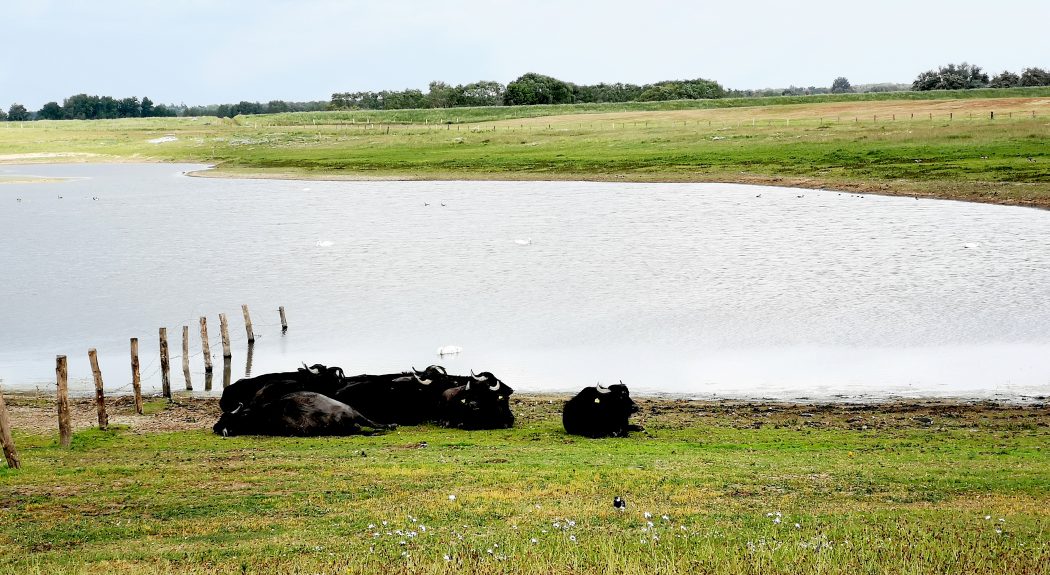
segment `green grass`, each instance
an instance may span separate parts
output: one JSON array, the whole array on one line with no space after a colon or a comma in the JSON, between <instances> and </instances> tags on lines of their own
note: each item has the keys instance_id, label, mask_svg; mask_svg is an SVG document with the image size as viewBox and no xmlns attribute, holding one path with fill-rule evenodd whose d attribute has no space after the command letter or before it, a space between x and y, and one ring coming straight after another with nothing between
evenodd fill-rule
<instances>
[{"instance_id":1,"label":"green grass","mask_svg":"<svg viewBox=\"0 0 1050 575\"><path fill-rule=\"evenodd\" d=\"M368 112L328 112L249 117L10 123L0 126L0 154L84 153L87 160L192 161L218 164L217 175L313 178L499 179L566 179L628 181L719 181L800 186L1050 207L1050 89L1012 89L931 93L901 93L595 105ZM179 140L155 145L148 140L171 134Z\"/></svg>"},{"instance_id":2,"label":"green grass","mask_svg":"<svg viewBox=\"0 0 1050 575\"><path fill-rule=\"evenodd\" d=\"M852 94L827 94L803 96L747 97L701 100L683 100L643 102L517 106L474 107L442 109L382 110L364 110L277 114L262 117L246 116L238 118L238 123L265 125L309 125L325 123L371 122L392 123L430 124L486 122L574 114L591 114L617 112L646 112L680 110L705 110L730 108L861 102L910 101L955 99L959 100L993 98L1026 98L1050 96L1050 87L1030 87L947 91L895 92Z\"/></svg>"},{"instance_id":3,"label":"green grass","mask_svg":"<svg viewBox=\"0 0 1050 575\"><path fill-rule=\"evenodd\" d=\"M1018 410L1002 415L936 413L932 427L915 424L910 413L885 414L877 408L844 415L768 415L764 408L700 406L690 412L662 402L646 402L642 418L649 432L626 439L590 440L564 435L556 412L561 404L527 400L515 406L521 425L511 430L468 432L427 427L407 427L381 436L337 438L219 438L203 430L162 433L85 430L76 434L71 450L59 449L53 436L16 434L25 467L18 472L0 468L0 573L359 573L389 572L550 573L1045 573L1050 560L1050 466L1047 410ZM616 493L628 499L628 511L618 514L610 504Z\"/></svg>"}]
</instances>

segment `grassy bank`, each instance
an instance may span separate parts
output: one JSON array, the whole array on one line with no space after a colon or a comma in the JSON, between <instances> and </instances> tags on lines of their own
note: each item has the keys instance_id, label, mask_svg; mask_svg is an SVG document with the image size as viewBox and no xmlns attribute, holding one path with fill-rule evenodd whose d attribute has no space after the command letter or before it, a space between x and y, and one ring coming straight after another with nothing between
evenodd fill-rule
<instances>
[{"instance_id":1,"label":"grassy bank","mask_svg":"<svg viewBox=\"0 0 1050 575\"><path fill-rule=\"evenodd\" d=\"M1050 560L1050 460L1045 452L1050 436L1050 408L979 404L923 403L831 406L644 400L638 419L648 430L629 439L587 440L564 435L558 415L562 398L522 397L514 405L520 424L511 430L471 432L411 426L381 436L340 438L219 438L207 431L216 414L214 401L184 399L171 408L154 401L147 416L132 416L126 403L117 408L116 428L107 432L87 428L91 405L78 403L80 427L70 450L58 449L52 430L53 404L25 398L10 400L24 469L0 469L0 573L357 573L391 572L546 573L1043 573ZM626 497L629 508L620 514L610 505L614 494Z\"/></svg>"},{"instance_id":2,"label":"grassy bank","mask_svg":"<svg viewBox=\"0 0 1050 575\"><path fill-rule=\"evenodd\" d=\"M0 130L0 161L51 160L120 160L197 161L218 164L217 175L307 178L501 179L643 181L719 181L800 186L1050 207L1050 98L1029 90L1024 97L926 99L866 99L867 95L798 98L740 100L740 107L702 108L727 101L578 106L371 112L337 112L241 117L224 120L212 118L7 123Z\"/></svg>"}]
</instances>

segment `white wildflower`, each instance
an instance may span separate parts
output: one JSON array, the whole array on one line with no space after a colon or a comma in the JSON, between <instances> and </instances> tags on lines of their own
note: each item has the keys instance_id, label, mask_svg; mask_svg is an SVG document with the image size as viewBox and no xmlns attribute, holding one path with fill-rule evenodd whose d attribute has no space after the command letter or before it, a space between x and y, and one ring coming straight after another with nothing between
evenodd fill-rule
<instances>
[{"instance_id":1,"label":"white wildflower","mask_svg":"<svg viewBox=\"0 0 1050 575\"><path fill-rule=\"evenodd\" d=\"M450 494L448 497L449 501L456 501L456 495L454 494Z\"/></svg>"}]
</instances>

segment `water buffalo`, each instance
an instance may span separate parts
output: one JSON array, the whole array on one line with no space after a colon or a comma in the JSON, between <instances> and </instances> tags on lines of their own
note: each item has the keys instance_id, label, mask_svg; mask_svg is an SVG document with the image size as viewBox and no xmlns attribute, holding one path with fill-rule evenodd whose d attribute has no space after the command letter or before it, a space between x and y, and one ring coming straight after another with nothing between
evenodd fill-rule
<instances>
[{"instance_id":1,"label":"water buffalo","mask_svg":"<svg viewBox=\"0 0 1050 575\"><path fill-rule=\"evenodd\" d=\"M213 427L214 432L223 436L246 435L303 436L322 436L345 435L364 433L362 426L377 430L394 427L371 421L346 404L316 392L302 391L287 393L280 392L281 385L279 381L261 390L258 400L248 405L242 405L234 410L223 414ZM266 397L270 392L277 397Z\"/></svg>"},{"instance_id":2,"label":"water buffalo","mask_svg":"<svg viewBox=\"0 0 1050 575\"><path fill-rule=\"evenodd\" d=\"M414 370L399 374L375 375L362 375L346 377L342 386L331 394L332 397L350 405L367 417L377 422L404 425L416 425L437 419L441 395L446 390L464 383L470 378L448 375L444 367L433 365L422 371Z\"/></svg>"},{"instance_id":3,"label":"water buffalo","mask_svg":"<svg viewBox=\"0 0 1050 575\"><path fill-rule=\"evenodd\" d=\"M638 407L630 397L628 388L622 382L606 387L599 385L584 388L574 397L566 402L563 411L563 423L566 433L594 438L607 437L626 437L630 431L643 431L641 427L627 423L630 415L638 411Z\"/></svg>"},{"instance_id":4,"label":"water buffalo","mask_svg":"<svg viewBox=\"0 0 1050 575\"><path fill-rule=\"evenodd\" d=\"M265 374L250 378L241 379L225 388L218 403L224 413L230 413L242 406L247 406L255 402L255 397L261 389L271 384L280 382L287 393L298 391L312 391L329 395L343 384L344 374L340 367L327 367L318 363L308 367L304 366L296 371Z\"/></svg>"},{"instance_id":5,"label":"water buffalo","mask_svg":"<svg viewBox=\"0 0 1050 575\"><path fill-rule=\"evenodd\" d=\"M509 397L514 391L488 371L476 375L472 372L469 381L464 385L448 389L442 395L439 413L439 422L446 427L455 427L469 430L509 428L513 426L514 418L509 406Z\"/></svg>"}]
</instances>

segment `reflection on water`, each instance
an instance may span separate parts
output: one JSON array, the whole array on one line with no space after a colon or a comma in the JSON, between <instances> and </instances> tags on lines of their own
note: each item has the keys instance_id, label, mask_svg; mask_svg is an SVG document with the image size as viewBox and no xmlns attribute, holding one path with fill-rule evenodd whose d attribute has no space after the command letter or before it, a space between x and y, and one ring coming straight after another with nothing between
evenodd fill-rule
<instances>
[{"instance_id":1,"label":"reflection on water","mask_svg":"<svg viewBox=\"0 0 1050 575\"><path fill-rule=\"evenodd\" d=\"M1020 208L730 185L503 182L309 182L188 178L181 173L194 165L122 165L0 166L0 176L28 173L68 182L0 185L0 270L0 377L7 387L52 389L54 355L68 354L72 389L91 389L85 349L96 346L111 393L130 383L126 338L233 312L246 303L254 311L255 346L248 346L243 326L232 325L232 354L247 374L294 369L302 362L341 365L348 373L390 372L442 362L453 372L489 369L519 390L565 390L622 379L635 391L737 396L1038 395L1050 393L1050 213ZM156 342L141 349L145 389L160 386ZM199 347L190 345L191 377L206 376ZM437 358L434 350L447 344L464 348L456 357ZM278 306L286 307L293 323L283 336ZM224 360L223 386L229 385L229 361Z\"/></svg>"}]
</instances>

